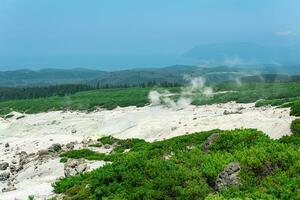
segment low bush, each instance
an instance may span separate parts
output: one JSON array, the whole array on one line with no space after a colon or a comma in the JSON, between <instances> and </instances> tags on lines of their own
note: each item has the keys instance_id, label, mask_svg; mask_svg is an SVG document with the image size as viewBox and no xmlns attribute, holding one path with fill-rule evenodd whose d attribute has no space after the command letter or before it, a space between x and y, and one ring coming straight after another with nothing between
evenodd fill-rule
<instances>
[{"instance_id":1,"label":"low bush","mask_svg":"<svg viewBox=\"0 0 300 200\"><path fill-rule=\"evenodd\" d=\"M121 150L113 152L102 159L109 159L113 162L91 172L60 180L53 185L55 193L63 193L67 199L299 199L300 183L300 150L299 146L277 140L272 140L259 131L250 129L242 129L230 131L223 131L217 130L181 136L166 140L150 143L140 140L119 140L118 144L124 149L131 148L129 152L125 154ZM217 177L230 162L239 162L241 167L240 173L241 185L234 187L225 188L217 193L215 189L215 182ZM67 152L62 156L76 158L81 157L98 160L102 157L95 152L84 150ZM213 133L218 133L219 137L210 147L208 151L202 151L202 143Z\"/></svg>"}]
</instances>

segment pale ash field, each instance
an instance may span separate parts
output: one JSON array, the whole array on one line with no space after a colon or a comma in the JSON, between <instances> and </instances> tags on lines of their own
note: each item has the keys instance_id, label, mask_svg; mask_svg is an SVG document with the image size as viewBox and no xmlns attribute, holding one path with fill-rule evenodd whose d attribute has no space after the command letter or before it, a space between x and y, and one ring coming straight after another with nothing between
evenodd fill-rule
<instances>
[{"instance_id":1,"label":"pale ash field","mask_svg":"<svg viewBox=\"0 0 300 200\"><path fill-rule=\"evenodd\" d=\"M22 170L13 177L9 178L13 181L16 190L3 193L0 192L0 199L6 200L17 199L26 199L30 195L34 195L36 199L42 199L53 195L51 185L57 178L64 176L64 164L59 162L59 158L51 158L41 163L36 159L37 153L40 150L46 149L55 143L64 144L71 142L77 142L74 148L79 148L85 145L85 140L98 138L102 136L111 135L118 138L140 138L148 141L161 140L172 137L185 134L216 129L228 130L238 128L255 128L264 132L274 139L291 134L290 125L295 118L289 115L289 108L262 107L256 108L253 103L246 104L231 103L199 106L194 106L190 105L180 109L173 109L160 106L148 106L140 108L133 107L119 108L110 111L106 110L101 110L89 113L75 112L52 112L28 115L23 115L18 113L14 113L14 117L7 119L0 119L0 162L4 161L10 163L17 159L21 151L25 151L28 155L32 153L28 163L24 165ZM88 162L88 166L91 170L106 163L102 162ZM0 185L0 189L7 187L5 182ZM10 147L4 147L7 142ZM108 151L103 148L101 151Z\"/></svg>"}]
</instances>

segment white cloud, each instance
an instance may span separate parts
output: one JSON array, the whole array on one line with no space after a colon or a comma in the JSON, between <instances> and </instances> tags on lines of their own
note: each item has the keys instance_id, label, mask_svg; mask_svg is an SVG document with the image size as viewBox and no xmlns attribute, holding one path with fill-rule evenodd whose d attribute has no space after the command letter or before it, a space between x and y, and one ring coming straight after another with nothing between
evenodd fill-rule
<instances>
[{"instance_id":1,"label":"white cloud","mask_svg":"<svg viewBox=\"0 0 300 200\"><path fill-rule=\"evenodd\" d=\"M296 33L292 31L278 31L280 32L275 32L275 35L280 36L287 36L296 35Z\"/></svg>"}]
</instances>

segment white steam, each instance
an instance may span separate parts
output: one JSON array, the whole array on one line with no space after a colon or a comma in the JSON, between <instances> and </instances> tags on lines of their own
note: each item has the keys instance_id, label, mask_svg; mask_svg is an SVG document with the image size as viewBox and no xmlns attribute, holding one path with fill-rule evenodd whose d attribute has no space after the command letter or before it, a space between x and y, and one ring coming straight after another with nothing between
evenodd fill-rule
<instances>
[{"instance_id":1,"label":"white steam","mask_svg":"<svg viewBox=\"0 0 300 200\"><path fill-rule=\"evenodd\" d=\"M184 87L181 87L180 97L179 97L177 101L176 101L171 98L172 94L168 91L166 90L162 92L156 91L150 91L148 97L152 106L163 105L173 109L181 109L185 108L190 105L192 101L191 96L196 93L201 94L205 96L210 96L214 93L212 88L205 85L206 81L207 80L203 77L193 77L185 75L184 78L188 83L188 85Z\"/></svg>"}]
</instances>

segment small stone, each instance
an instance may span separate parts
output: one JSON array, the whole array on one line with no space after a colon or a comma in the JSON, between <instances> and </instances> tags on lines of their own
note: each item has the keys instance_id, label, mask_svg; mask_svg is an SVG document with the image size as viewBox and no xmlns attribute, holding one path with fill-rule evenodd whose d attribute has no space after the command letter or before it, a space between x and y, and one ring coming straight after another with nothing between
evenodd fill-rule
<instances>
[{"instance_id":1,"label":"small stone","mask_svg":"<svg viewBox=\"0 0 300 200\"><path fill-rule=\"evenodd\" d=\"M16 172L19 172L24 169L23 165L20 165L16 170Z\"/></svg>"},{"instance_id":2,"label":"small stone","mask_svg":"<svg viewBox=\"0 0 300 200\"><path fill-rule=\"evenodd\" d=\"M175 131L177 128L178 127L173 127L172 126L171 131Z\"/></svg>"},{"instance_id":3,"label":"small stone","mask_svg":"<svg viewBox=\"0 0 300 200\"><path fill-rule=\"evenodd\" d=\"M83 139L81 143L84 144L88 144L90 142L86 139Z\"/></svg>"},{"instance_id":4,"label":"small stone","mask_svg":"<svg viewBox=\"0 0 300 200\"><path fill-rule=\"evenodd\" d=\"M15 165L10 165L9 169L10 167L10 172L12 173L16 172L17 169Z\"/></svg>"},{"instance_id":5,"label":"small stone","mask_svg":"<svg viewBox=\"0 0 300 200\"><path fill-rule=\"evenodd\" d=\"M5 146L5 148L8 148L10 146L9 143L6 143Z\"/></svg>"},{"instance_id":6,"label":"small stone","mask_svg":"<svg viewBox=\"0 0 300 200\"><path fill-rule=\"evenodd\" d=\"M24 165L28 163L29 162L27 158L28 158L28 154L24 151L23 151L19 153L19 163L20 165Z\"/></svg>"},{"instance_id":7,"label":"small stone","mask_svg":"<svg viewBox=\"0 0 300 200\"><path fill-rule=\"evenodd\" d=\"M74 146L74 142L69 142L71 143L66 144L66 148L69 149L74 149L75 145Z\"/></svg>"},{"instance_id":8,"label":"small stone","mask_svg":"<svg viewBox=\"0 0 300 200\"><path fill-rule=\"evenodd\" d=\"M22 150L19 154L19 158L22 159L26 159L28 156L27 152L23 151Z\"/></svg>"},{"instance_id":9,"label":"small stone","mask_svg":"<svg viewBox=\"0 0 300 200\"><path fill-rule=\"evenodd\" d=\"M75 130L74 128L71 132L72 134L73 132L73 134L77 132L76 128Z\"/></svg>"},{"instance_id":10,"label":"small stone","mask_svg":"<svg viewBox=\"0 0 300 200\"><path fill-rule=\"evenodd\" d=\"M31 153L27 156L32 157L33 157L37 154L34 153Z\"/></svg>"},{"instance_id":11,"label":"small stone","mask_svg":"<svg viewBox=\"0 0 300 200\"><path fill-rule=\"evenodd\" d=\"M16 186L15 188L14 184L9 184L8 186L2 189L3 194L4 192L8 192L16 190Z\"/></svg>"},{"instance_id":12,"label":"small stone","mask_svg":"<svg viewBox=\"0 0 300 200\"><path fill-rule=\"evenodd\" d=\"M5 162L1 163L0 164L0 170L5 170L9 167L9 163Z\"/></svg>"},{"instance_id":13,"label":"small stone","mask_svg":"<svg viewBox=\"0 0 300 200\"><path fill-rule=\"evenodd\" d=\"M112 147L108 144L105 144L104 147L106 149L110 149Z\"/></svg>"},{"instance_id":14,"label":"small stone","mask_svg":"<svg viewBox=\"0 0 300 200\"><path fill-rule=\"evenodd\" d=\"M9 179L10 175L10 173L8 172L4 172L0 174L0 181L7 181L5 180Z\"/></svg>"},{"instance_id":15,"label":"small stone","mask_svg":"<svg viewBox=\"0 0 300 200\"><path fill-rule=\"evenodd\" d=\"M61 151L62 148L60 144L53 144L52 146L48 148L48 151L52 153L55 153Z\"/></svg>"}]
</instances>

